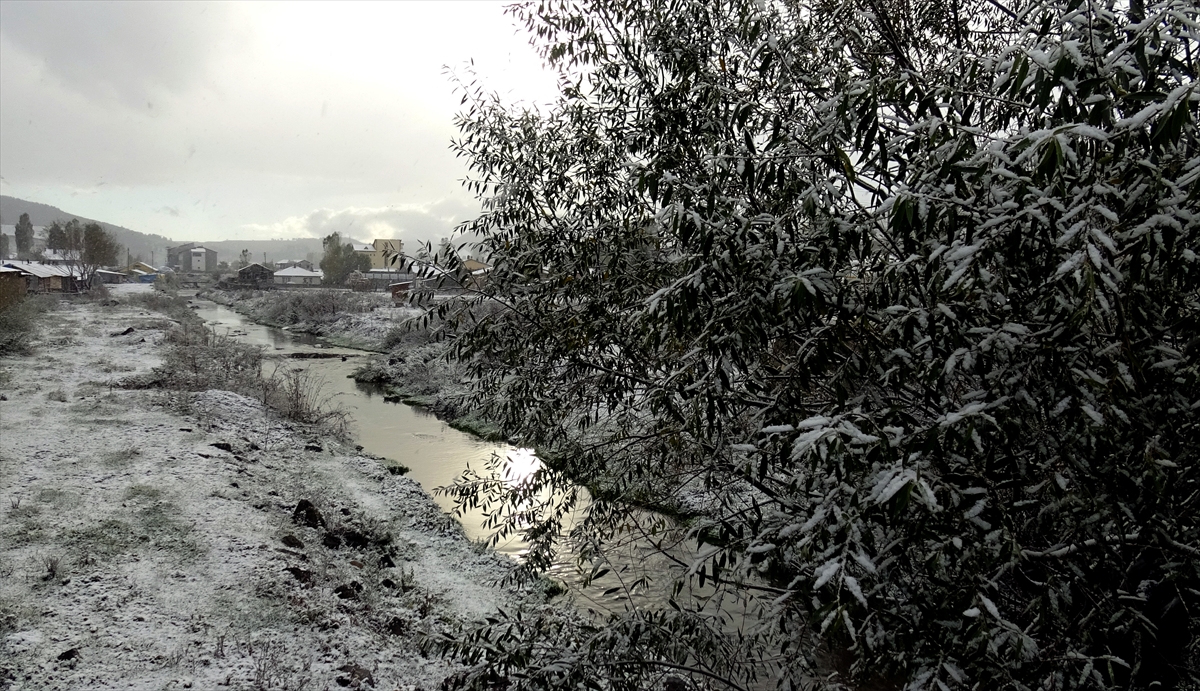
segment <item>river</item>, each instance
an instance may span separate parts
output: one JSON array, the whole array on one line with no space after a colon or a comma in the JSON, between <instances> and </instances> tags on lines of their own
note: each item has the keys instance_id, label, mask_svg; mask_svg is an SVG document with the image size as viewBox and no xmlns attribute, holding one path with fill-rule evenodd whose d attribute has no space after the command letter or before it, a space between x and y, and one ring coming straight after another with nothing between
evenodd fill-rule
<instances>
[{"instance_id":1,"label":"river","mask_svg":"<svg viewBox=\"0 0 1200 691\"><path fill-rule=\"evenodd\" d=\"M230 309L208 300L193 298L196 313L216 332L265 349L268 360L265 366L304 367L324 379L325 393L333 397L351 416L355 440L365 451L409 468L407 475L421 484L449 514L456 510L452 500L435 492L436 488L450 485L468 466L482 470L494 453L505 459L511 476L519 479L541 466L533 450L484 441L455 429L420 407L385 401L379 387L355 382L350 376L372 353L325 345L315 336L261 325ZM600 612L618 611L629 606L664 606L669 596L673 564L644 541L634 541L623 549L605 552L613 565L611 573L584 589L574 553L563 549L547 574L567 587L580 608ZM490 537L481 511L469 511L458 518L469 538L480 540ZM521 539L514 537L495 546L497 551L519 560L528 547ZM629 597L622 586L645 573L658 575L649 586ZM335 357L291 359L293 353L321 353ZM690 555L676 554L685 560Z\"/></svg>"}]
</instances>

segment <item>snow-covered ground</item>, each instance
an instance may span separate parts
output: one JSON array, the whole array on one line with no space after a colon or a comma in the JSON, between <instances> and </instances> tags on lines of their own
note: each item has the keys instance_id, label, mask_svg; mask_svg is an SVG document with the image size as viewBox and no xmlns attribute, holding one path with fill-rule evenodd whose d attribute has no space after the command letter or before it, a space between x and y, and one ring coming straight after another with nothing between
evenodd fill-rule
<instances>
[{"instance_id":1,"label":"snow-covered ground","mask_svg":"<svg viewBox=\"0 0 1200 691\"><path fill-rule=\"evenodd\" d=\"M512 566L504 558L475 547L413 480L388 474L378 461L271 416L254 400L219 390L185 396L119 389L118 381L156 366L158 344L170 321L132 305L65 304L49 314L33 356L0 360L0 587L0 689L335 688L371 683L375 689L435 688L453 669L442 660L424 658L417 649L419 634L520 602L527 595L492 585ZM296 515L304 499L320 512Z\"/></svg>"},{"instance_id":2,"label":"snow-covered ground","mask_svg":"<svg viewBox=\"0 0 1200 691\"><path fill-rule=\"evenodd\" d=\"M403 322L420 314L418 309L395 307L389 295L380 293L350 293L325 289L314 289L307 291L239 291L209 290L201 292L202 297L232 308L261 324L286 328L292 331L317 335L336 345L375 351L386 351L388 335ZM285 313L286 319L271 318L279 311L277 304L306 294L310 296L337 292L366 311L342 312L335 315L322 315L318 318L310 315Z\"/></svg>"}]
</instances>

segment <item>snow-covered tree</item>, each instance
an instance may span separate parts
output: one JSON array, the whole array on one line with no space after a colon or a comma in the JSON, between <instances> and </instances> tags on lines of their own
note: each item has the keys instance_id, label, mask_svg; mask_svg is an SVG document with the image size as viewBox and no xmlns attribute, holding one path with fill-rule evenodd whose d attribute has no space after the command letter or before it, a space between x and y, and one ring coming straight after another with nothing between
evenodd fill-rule
<instances>
[{"instance_id":1,"label":"snow-covered tree","mask_svg":"<svg viewBox=\"0 0 1200 691\"><path fill-rule=\"evenodd\" d=\"M689 577L737 597L758 622L739 631L685 599L588 623L531 612L501 618L443 642L475 665L462 681L482 688L502 677L516 688L643 688L671 674L711 688L747 688L756 678L792 688L810 682L918 689L1140 688L1198 678L1195 607L1200 606L1200 262L1200 142L1197 137L1199 14L1193 1L1038 0L660 1L624 3L546 0L514 10L561 78L562 96L548 112L513 108L470 84L457 149L470 161L484 213L461 228L479 241L493 267L470 319L445 308L455 352L473 375L473 403L553 465L523 485L469 475L453 491L467 503L490 503L500 530L526 532L531 572L548 563L583 482L604 490L569 536L584 555L602 559L604 545L637 529L629 503L680 507L680 495L708 498L688 527L701 546Z\"/></svg>"}]
</instances>

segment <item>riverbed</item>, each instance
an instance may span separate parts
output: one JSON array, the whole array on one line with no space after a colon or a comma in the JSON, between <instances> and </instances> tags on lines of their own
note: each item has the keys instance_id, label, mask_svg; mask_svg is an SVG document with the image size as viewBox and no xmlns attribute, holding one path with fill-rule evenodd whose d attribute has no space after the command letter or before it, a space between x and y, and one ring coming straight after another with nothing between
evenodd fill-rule
<instances>
[{"instance_id":1,"label":"riverbed","mask_svg":"<svg viewBox=\"0 0 1200 691\"><path fill-rule=\"evenodd\" d=\"M356 443L366 452L386 459L387 463L408 467L407 475L421 484L449 514L456 510L453 500L435 491L449 485L469 467L480 471L494 455L503 459L509 478L516 483L540 467L540 461L531 449L481 440L454 428L422 408L385 400L381 388L352 380L351 375L371 353L324 344L315 336L259 324L231 309L208 300L193 298L196 314L217 333L266 349L267 367L303 367L323 378L326 393L349 413ZM634 541L623 549L608 552L614 564L609 575L595 581L590 588L579 587L583 578L574 553L564 548L546 574L569 588L580 607L605 612L630 606L663 605L669 596L671 562L656 553L649 544ZM467 511L457 516L470 539L487 540L492 532L484 526L485 516L480 510ZM500 553L519 560L527 550L526 542L513 536L494 547ZM623 586L648 569L660 576L648 587L630 595Z\"/></svg>"}]
</instances>

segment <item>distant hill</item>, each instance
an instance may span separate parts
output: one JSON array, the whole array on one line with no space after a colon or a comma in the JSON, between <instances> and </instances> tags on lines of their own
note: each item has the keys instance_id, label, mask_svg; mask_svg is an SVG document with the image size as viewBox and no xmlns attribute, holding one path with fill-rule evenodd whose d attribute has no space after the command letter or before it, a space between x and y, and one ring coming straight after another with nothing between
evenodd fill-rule
<instances>
[{"instance_id":1,"label":"distant hill","mask_svg":"<svg viewBox=\"0 0 1200 691\"><path fill-rule=\"evenodd\" d=\"M0 224L9 225L16 224L21 214L28 213L32 224L36 226L47 226L56 221L66 221L77 219L82 223L96 222L112 234L115 239L134 257L141 256L144 261L150 262L152 257L157 266L166 262L166 249L192 241L188 239L172 239L161 235L144 233L101 221L72 214L50 205L0 195ZM218 252L218 261L236 262L243 250L250 250L252 261L262 262L265 254L268 261L309 258L318 261L322 252L321 239L312 238L300 239L256 241L228 240L199 243Z\"/></svg>"},{"instance_id":2,"label":"distant hill","mask_svg":"<svg viewBox=\"0 0 1200 691\"><path fill-rule=\"evenodd\" d=\"M141 255L145 261L150 261L152 251L157 261L162 262L166 256L166 247L180 244L164 236L143 233L109 223L72 214L50 205L0 195L0 224L16 224L21 214L28 213L31 223L36 226L48 226L55 221L68 221L76 218L82 223L95 222L113 235L114 239L132 255Z\"/></svg>"},{"instance_id":3,"label":"distant hill","mask_svg":"<svg viewBox=\"0 0 1200 691\"><path fill-rule=\"evenodd\" d=\"M315 262L320 260L323 252L321 240L314 238L291 239L259 241L229 240L200 242L204 247L214 250L218 253L218 261L227 261L232 264L239 260L242 250L250 250L251 262L263 262L265 252L267 261L273 262L289 259L309 259ZM182 243L177 241L173 246Z\"/></svg>"}]
</instances>

